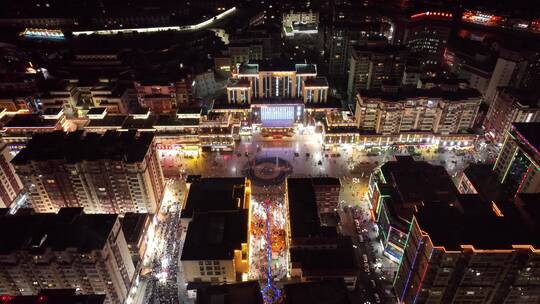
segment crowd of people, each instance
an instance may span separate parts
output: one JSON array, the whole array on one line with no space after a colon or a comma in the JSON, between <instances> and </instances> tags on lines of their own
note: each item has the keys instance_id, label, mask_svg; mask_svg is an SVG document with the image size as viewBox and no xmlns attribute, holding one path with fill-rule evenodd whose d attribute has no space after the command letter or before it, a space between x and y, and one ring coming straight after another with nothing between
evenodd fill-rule
<instances>
[{"instance_id":1,"label":"crowd of people","mask_svg":"<svg viewBox=\"0 0 540 304\"><path fill-rule=\"evenodd\" d=\"M285 209L283 191L280 195L270 195L266 194L254 197L251 208L252 209L251 232L251 254L250 279L257 279L262 281L266 281L268 272L267 239L267 210L265 205L266 200L269 199L268 208L270 216L270 231L271 265L272 279L279 280L287 275L287 256L285 232Z\"/></svg>"}]
</instances>

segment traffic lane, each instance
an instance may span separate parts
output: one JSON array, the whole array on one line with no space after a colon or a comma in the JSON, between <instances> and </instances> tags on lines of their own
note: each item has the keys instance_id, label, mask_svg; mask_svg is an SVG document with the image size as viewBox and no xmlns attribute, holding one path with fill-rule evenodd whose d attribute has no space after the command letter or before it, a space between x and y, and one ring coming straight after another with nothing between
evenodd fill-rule
<instances>
[{"instance_id":1,"label":"traffic lane","mask_svg":"<svg viewBox=\"0 0 540 304\"><path fill-rule=\"evenodd\" d=\"M361 243L358 237L351 208L344 208L344 210L339 212L341 221L341 231L343 235L351 236L355 255L356 265L358 265L358 274L357 278L359 283L357 290L361 292L360 295L363 301L370 301L371 303L375 303L374 293L378 293L380 296L380 290L373 287L372 281L376 282L377 278L374 276L374 272L372 270L372 263L368 261L370 272L366 273L364 269L363 255L365 254L369 256L368 252L365 246L365 242Z\"/></svg>"}]
</instances>

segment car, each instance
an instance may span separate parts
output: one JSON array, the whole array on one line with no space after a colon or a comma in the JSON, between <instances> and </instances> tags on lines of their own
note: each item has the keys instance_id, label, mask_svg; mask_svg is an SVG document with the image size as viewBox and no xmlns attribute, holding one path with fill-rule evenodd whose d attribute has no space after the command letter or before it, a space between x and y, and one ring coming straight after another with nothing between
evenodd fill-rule
<instances>
[{"instance_id":1,"label":"car","mask_svg":"<svg viewBox=\"0 0 540 304\"><path fill-rule=\"evenodd\" d=\"M379 295L376 293L374 295L375 303L381 303L381 299Z\"/></svg>"},{"instance_id":2,"label":"car","mask_svg":"<svg viewBox=\"0 0 540 304\"><path fill-rule=\"evenodd\" d=\"M310 157L310 153L305 153L306 158L307 157Z\"/></svg>"},{"instance_id":3,"label":"car","mask_svg":"<svg viewBox=\"0 0 540 304\"><path fill-rule=\"evenodd\" d=\"M246 152L244 152L244 156L247 157L249 156L249 154L246 150Z\"/></svg>"},{"instance_id":4,"label":"car","mask_svg":"<svg viewBox=\"0 0 540 304\"><path fill-rule=\"evenodd\" d=\"M298 151L297 153L296 151L294 154L295 157L298 157L299 155Z\"/></svg>"}]
</instances>

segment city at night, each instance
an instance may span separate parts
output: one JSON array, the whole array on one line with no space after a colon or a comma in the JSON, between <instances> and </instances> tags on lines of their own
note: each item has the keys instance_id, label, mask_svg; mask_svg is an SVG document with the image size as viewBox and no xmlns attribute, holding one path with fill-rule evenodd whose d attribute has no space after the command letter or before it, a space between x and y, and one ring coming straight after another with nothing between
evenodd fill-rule
<instances>
[{"instance_id":1,"label":"city at night","mask_svg":"<svg viewBox=\"0 0 540 304\"><path fill-rule=\"evenodd\" d=\"M540 304L540 1L528 0L3 0L0 11L0 304Z\"/></svg>"}]
</instances>

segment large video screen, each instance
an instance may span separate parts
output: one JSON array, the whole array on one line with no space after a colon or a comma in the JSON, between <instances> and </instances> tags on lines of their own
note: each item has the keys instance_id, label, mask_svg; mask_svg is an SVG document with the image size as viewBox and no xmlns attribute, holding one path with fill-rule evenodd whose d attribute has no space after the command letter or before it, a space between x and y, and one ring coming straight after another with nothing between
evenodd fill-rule
<instances>
[{"instance_id":1,"label":"large video screen","mask_svg":"<svg viewBox=\"0 0 540 304\"><path fill-rule=\"evenodd\" d=\"M294 124L295 112L294 114L295 106L268 106L261 108L261 122L263 127L290 127Z\"/></svg>"}]
</instances>

